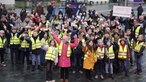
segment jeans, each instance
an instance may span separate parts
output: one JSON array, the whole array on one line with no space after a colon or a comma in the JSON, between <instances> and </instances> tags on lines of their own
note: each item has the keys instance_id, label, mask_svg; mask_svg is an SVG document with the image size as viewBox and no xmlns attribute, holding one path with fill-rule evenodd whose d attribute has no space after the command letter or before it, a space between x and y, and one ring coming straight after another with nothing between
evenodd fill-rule
<instances>
[{"instance_id":1,"label":"jeans","mask_svg":"<svg viewBox=\"0 0 146 82\"><path fill-rule=\"evenodd\" d=\"M104 66L103 63L103 58L102 60L98 60L95 64L95 69L96 75L103 75Z\"/></svg>"},{"instance_id":2,"label":"jeans","mask_svg":"<svg viewBox=\"0 0 146 82\"><path fill-rule=\"evenodd\" d=\"M11 63L15 63L13 62L17 63L19 60L19 50L17 49L12 48L10 49L11 51Z\"/></svg>"},{"instance_id":3,"label":"jeans","mask_svg":"<svg viewBox=\"0 0 146 82\"><path fill-rule=\"evenodd\" d=\"M39 54L37 55L33 54L31 55L32 57L32 65L40 65L40 55Z\"/></svg>"},{"instance_id":4,"label":"jeans","mask_svg":"<svg viewBox=\"0 0 146 82\"><path fill-rule=\"evenodd\" d=\"M135 53L135 58L136 62L137 70L142 70L142 55L137 55L139 54Z\"/></svg>"},{"instance_id":5,"label":"jeans","mask_svg":"<svg viewBox=\"0 0 146 82\"><path fill-rule=\"evenodd\" d=\"M105 67L106 74L107 73L113 74L113 62L109 60L109 62L106 62Z\"/></svg>"},{"instance_id":6,"label":"jeans","mask_svg":"<svg viewBox=\"0 0 146 82\"><path fill-rule=\"evenodd\" d=\"M74 71L78 71L82 70L82 65L83 61L82 60L82 56L79 54L75 54L74 57L73 65L73 69Z\"/></svg>"},{"instance_id":7,"label":"jeans","mask_svg":"<svg viewBox=\"0 0 146 82\"><path fill-rule=\"evenodd\" d=\"M119 70L121 73L124 69L126 76L128 73L128 64L127 60L125 60L119 59Z\"/></svg>"},{"instance_id":8,"label":"jeans","mask_svg":"<svg viewBox=\"0 0 146 82\"><path fill-rule=\"evenodd\" d=\"M45 64L46 62L45 58L46 52L45 50L42 50L42 53L40 55L41 64Z\"/></svg>"},{"instance_id":9,"label":"jeans","mask_svg":"<svg viewBox=\"0 0 146 82\"><path fill-rule=\"evenodd\" d=\"M133 50L134 49L130 48L130 63L133 64Z\"/></svg>"},{"instance_id":10,"label":"jeans","mask_svg":"<svg viewBox=\"0 0 146 82\"><path fill-rule=\"evenodd\" d=\"M0 50L0 54L1 60L0 58L1 62L0 60L1 63L4 62L4 49L2 50Z\"/></svg>"},{"instance_id":11,"label":"jeans","mask_svg":"<svg viewBox=\"0 0 146 82\"><path fill-rule=\"evenodd\" d=\"M47 60L46 75L46 79L47 81L51 81L53 78L53 68L54 62L49 60Z\"/></svg>"},{"instance_id":12,"label":"jeans","mask_svg":"<svg viewBox=\"0 0 146 82\"><path fill-rule=\"evenodd\" d=\"M28 51L21 51L22 64L26 63L25 62L25 58L26 56L27 65L30 65L30 59L29 61L30 52Z\"/></svg>"}]
</instances>

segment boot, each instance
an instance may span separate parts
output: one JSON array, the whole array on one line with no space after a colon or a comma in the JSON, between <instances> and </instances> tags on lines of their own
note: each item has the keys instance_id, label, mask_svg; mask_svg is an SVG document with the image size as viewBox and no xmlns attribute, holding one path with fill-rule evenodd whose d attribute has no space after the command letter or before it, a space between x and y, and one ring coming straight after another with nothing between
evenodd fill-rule
<instances>
[{"instance_id":1,"label":"boot","mask_svg":"<svg viewBox=\"0 0 146 82\"><path fill-rule=\"evenodd\" d=\"M64 80L62 79L60 79L60 82L64 82Z\"/></svg>"},{"instance_id":2,"label":"boot","mask_svg":"<svg viewBox=\"0 0 146 82\"><path fill-rule=\"evenodd\" d=\"M38 66L38 70L43 71L42 67L39 65Z\"/></svg>"},{"instance_id":3,"label":"boot","mask_svg":"<svg viewBox=\"0 0 146 82\"><path fill-rule=\"evenodd\" d=\"M114 77L112 73L110 77L113 79L114 79Z\"/></svg>"},{"instance_id":4,"label":"boot","mask_svg":"<svg viewBox=\"0 0 146 82\"><path fill-rule=\"evenodd\" d=\"M35 66L33 64L32 69L32 71L35 71Z\"/></svg>"},{"instance_id":5,"label":"boot","mask_svg":"<svg viewBox=\"0 0 146 82\"><path fill-rule=\"evenodd\" d=\"M30 66L28 64L27 69L28 70L30 70Z\"/></svg>"},{"instance_id":6,"label":"boot","mask_svg":"<svg viewBox=\"0 0 146 82\"><path fill-rule=\"evenodd\" d=\"M65 82L69 82L68 79L65 79Z\"/></svg>"}]
</instances>

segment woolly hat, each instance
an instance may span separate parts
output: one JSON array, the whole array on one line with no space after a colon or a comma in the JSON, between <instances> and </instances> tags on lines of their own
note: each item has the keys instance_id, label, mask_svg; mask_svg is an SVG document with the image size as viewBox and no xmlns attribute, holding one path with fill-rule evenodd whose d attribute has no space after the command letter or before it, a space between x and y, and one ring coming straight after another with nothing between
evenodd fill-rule
<instances>
[{"instance_id":1,"label":"woolly hat","mask_svg":"<svg viewBox=\"0 0 146 82\"><path fill-rule=\"evenodd\" d=\"M63 36L63 38L61 39L68 41L69 40L68 36Z\"/></svg>"}]
</instances>

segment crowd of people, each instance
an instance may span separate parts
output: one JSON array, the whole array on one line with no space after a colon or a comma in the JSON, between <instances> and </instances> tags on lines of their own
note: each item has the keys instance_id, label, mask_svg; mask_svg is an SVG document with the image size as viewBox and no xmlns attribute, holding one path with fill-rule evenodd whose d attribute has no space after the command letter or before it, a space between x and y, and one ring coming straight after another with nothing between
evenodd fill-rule
<instances>
[{"instance_id":1,"label":"crowd of people","mask_svg":"<svg viewBox=\"0 0 146 82\"><path fill-rule=\"evenodd\" d=\"M12 65L22 65L26 66L26 70L36 71L36 69L43 71L45 66L46 72L46 82L54 82L53 77L53 69L55 65L58 65L60 70L60 82L68 82L70 71L73 73L77 73L78 72L82 74L84 72L87 81L92 81L94 77L97 79L99 78L103 80L107 77L114 79L114 74L121 73L124 71L126 77L130 76L129 75L129 66L137 66L134 73L138 75L142 74L142 59L144 54L145 46L145 39L144 35L145 33L146 21L143 15L138 13L138 17L136 17L133 10L131 13L131 17L127 18L118 17L112 16L112 9L108 15L105 15L93 9L93 8L87 11L85 5L81 6L77 12L76 16L71 12L73 11L67 4L66 8L66 13L60 12L52 18L52 14L54 3L53 5L49 3L49 5L47 8L48 13L44 13L44 9L40 3L39 3L35 10L31 10L33 11L28 13L24 7L19 14L16 13L14 7L9 13L3 4L0 4L0 18L1 16L0 25L0 61L1 59L0 65L2 68L6 67L5 58L5 51L10 49L10 56ZM95 73L95 77L93 74L91 73Z\"/></svg>"}]
</instances>

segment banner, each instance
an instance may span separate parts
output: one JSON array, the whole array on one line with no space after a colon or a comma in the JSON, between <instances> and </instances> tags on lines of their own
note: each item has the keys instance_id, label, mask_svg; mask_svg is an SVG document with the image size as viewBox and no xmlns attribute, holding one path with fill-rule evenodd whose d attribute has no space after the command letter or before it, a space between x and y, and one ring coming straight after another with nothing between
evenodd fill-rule
<instances>
[{"instance_id":1,"label":"banner","mask_svg":"<svg viewBox=\"0 0 146 82\"><path fill-rule=\"evenodd\" d=\"M0 0L0 3L4 4L8 5L6 4L10 4L14 5L15 4L15 0Z\"/></svg>"},{"instance_id":2,"label":"banner","mask_svg":"<svg viewBox=\"0 0 146 82\"><path fill-rule=\"evenodd\" d=\"M114 6L113 9L113 16L124 17L131 17L131 12L132 8L131 7L119 6Z\"/></svg>"}]
</instances>

